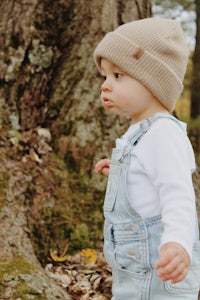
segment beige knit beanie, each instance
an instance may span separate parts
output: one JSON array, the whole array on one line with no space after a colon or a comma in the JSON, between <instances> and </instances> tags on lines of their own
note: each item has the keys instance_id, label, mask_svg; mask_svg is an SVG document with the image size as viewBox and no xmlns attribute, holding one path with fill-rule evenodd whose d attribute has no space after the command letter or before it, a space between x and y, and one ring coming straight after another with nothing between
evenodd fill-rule
<instances>
[{"instance_id":1,"label":"beige knit beanie","mask_svg":"<svg viewBox=\"0 0 200 300\"><path fill-rule=\"evenodd\" d=\"M188 60L188 50L185 43L182 30L180 24L174 20L154 18L147 18L145 19L135 21L122 25L112 32L109 33L104 37L95 50L94 55L95 62L99 70L101 70L101 58L104 57L128 74L140 82L149 89L152 93L170 112L174 110L175 104L183 88L183 82Z\"/></svg>"}]
</instances>

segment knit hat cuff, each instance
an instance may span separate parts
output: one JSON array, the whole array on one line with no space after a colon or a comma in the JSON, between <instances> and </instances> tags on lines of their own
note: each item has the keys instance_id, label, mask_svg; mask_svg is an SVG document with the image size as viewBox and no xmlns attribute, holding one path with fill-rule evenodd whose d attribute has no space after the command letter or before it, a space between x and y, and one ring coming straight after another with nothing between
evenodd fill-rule
<instances>
[{"instance_id":1,"label":"knit hat cuff","mask_svg":"<svg viewBox=\"0 0 200 300\"><path fill-rule=\"evenodd\" d=\"M99 44L94 52L94 56L95 62L100 72L101 72L101 58L105 58L110 61L115 65L134 78L140 82L149 89L152 93L169 111L173 111L175 104L175 102L180 95L183 88L183 84L179 78L168 65L164 62L157 56L153 55L149 52L129 39L116 32L109 32Z\"/></svg>"}]
</instances>

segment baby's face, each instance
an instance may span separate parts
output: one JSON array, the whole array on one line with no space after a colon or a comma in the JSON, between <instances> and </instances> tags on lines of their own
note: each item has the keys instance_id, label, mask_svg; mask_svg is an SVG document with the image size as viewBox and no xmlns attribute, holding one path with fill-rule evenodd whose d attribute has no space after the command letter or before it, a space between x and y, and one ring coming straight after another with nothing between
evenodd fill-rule
<instances>
[{"instance_id":1,"label":"baby's face","mask_svg":"<svg viewBox=\"0 0 200 300\"><path fill-rule=\"evenodd\" d=\"M149 117L149 110L151 110L153 105L155 101L160 105L157 100L153 96L149 90L138 81L104 58L101 58L101 71L104 81L101 87L101 96L102 104L106 110L114 114L127 116L131 117L134 123L138 122L146 117Z\"/></svg>"}]
</instances>

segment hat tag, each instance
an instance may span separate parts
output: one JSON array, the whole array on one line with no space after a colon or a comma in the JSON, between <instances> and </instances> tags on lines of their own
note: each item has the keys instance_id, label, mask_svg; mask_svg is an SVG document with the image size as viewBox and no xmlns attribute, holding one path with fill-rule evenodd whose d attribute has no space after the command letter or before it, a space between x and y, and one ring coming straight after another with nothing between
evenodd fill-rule
<instances>
[{"instance_id":1,"label":"hat tag","mask_svg":"<svg viewBox=\"0 0 200 300\"><path fill-rule=\"evenodd\" d=\"M139 60L144 53L145 50L143 48L139 47L133 55L133 57L137 60Z\"/></svg>"}]
</instances>

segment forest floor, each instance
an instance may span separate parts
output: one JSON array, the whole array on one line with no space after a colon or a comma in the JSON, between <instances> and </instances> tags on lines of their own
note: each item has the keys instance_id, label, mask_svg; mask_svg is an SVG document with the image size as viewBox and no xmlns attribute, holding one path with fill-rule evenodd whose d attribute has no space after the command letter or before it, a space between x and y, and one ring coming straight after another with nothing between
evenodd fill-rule
<instances>
[{"instance_id":1,"label":"forest floor","mask_svg":"<svg viewBox=\"0 0 200 300\"><path fill-rule=\"evenodd\" d=\"M85 249L73 256L68 255L62 256L58 256L55 254L51 253L51 257L52 261L47 264L45 268L47 275L56 281L60 285L65 289L74 300L110 300L112 296L111 293L112 277L110 268L107 264L101 251L97 251L93 249Z\"/></svg>"}]
</instances>

